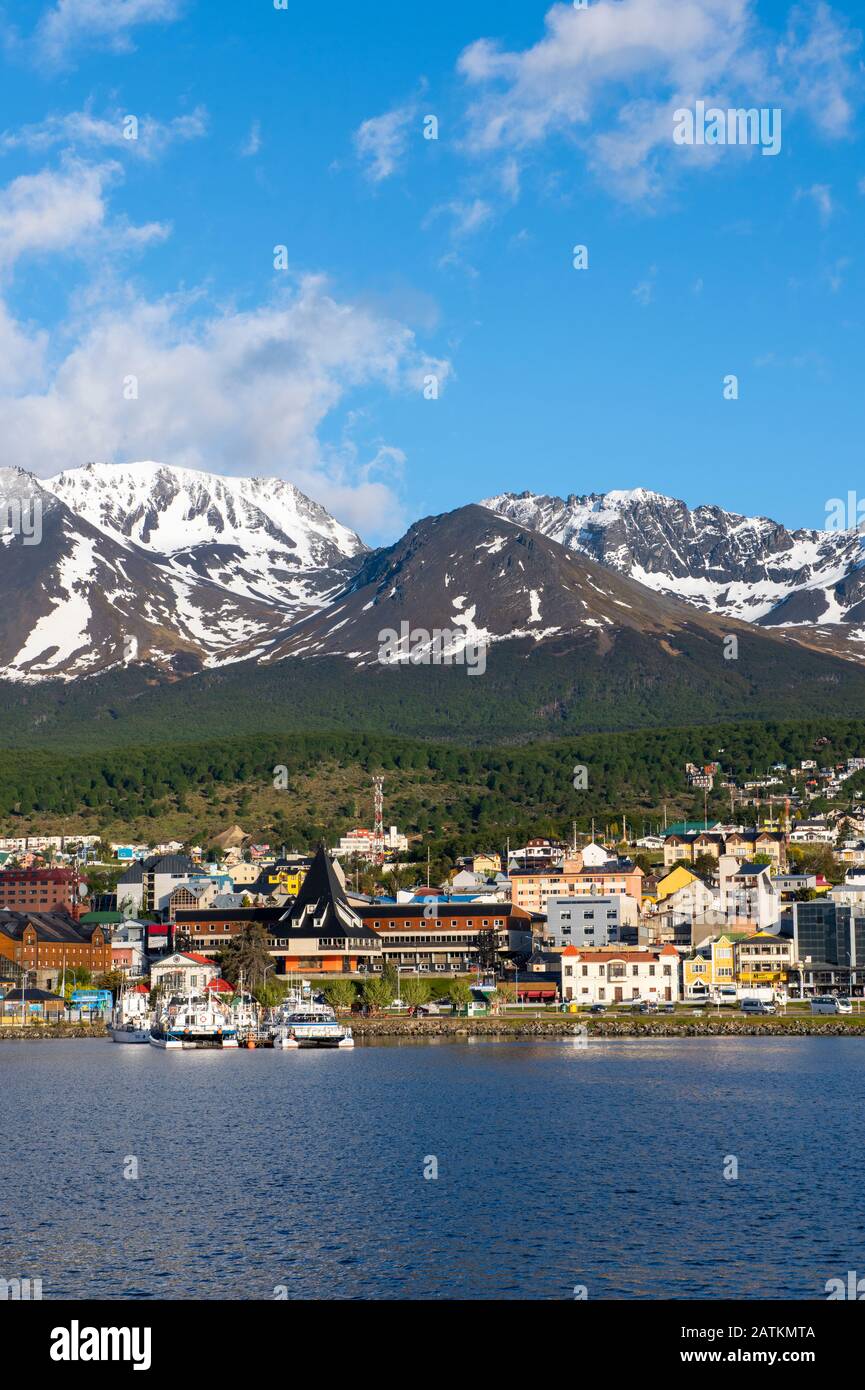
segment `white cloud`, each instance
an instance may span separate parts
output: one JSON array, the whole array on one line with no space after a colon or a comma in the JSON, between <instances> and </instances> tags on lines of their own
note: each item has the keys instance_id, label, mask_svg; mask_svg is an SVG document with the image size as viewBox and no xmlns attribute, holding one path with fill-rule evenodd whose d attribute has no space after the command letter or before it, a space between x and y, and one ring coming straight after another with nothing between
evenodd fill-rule
<instances>
[{"instance_id":1,"label":"white cloud","mask_svg":"<svg viewBox=\"0 0 865 1390\"><path fill-rule=\"evenodd\" d=\"M4 460L47 476L91 459L126 461L143 458L237 474L281 474L327 505L338 503L339 515L353 525L379 530L402 514L391 482L372 477L372 472L391 474L401 455L379 442L371 465L361 463L350 440L330 448L320 442L319 431L327 417L357 389L413 390L421 397L424 374L433 370L444 382L449 364L426 357L406 327L331 296L322 278L309 275L264 306L250 311L208 310L177 295L153 303L132 295L85 314L67 328L76 344L46 376L38 337L31 342L21 326L9 326L27 345L33 379L22 388L0 391L0 435L4 440ZM124 380L137 379L138 399L125 399ZM0 351L4 341L4 322L0 318Z\"/></svg>"},{"instance_id":2,"label":"white cloud","mask_svg":"<svg viewBox=\"0 0 865 1390\"><path fill-rule=\"evenodd\" d=\"M0 299L0 437L4 442L4 462L47 476L92 459L125 462L145 458L242 475L255 473L284 475L366 534L385 533L403 521L398 487L404 456L390 441L356 442L369 427L366 408L370 392L413 392L422 411L425 377L433 373L445 384L450 364L428 356L399 316L379 306L335 299L321 276L280 277L283 286L265 304L246 310L209 302L202 290L150 300L117 275L118 256L167 234L160 224L135 226L112 212L107 194L123 171L117 162L91 164L66 155L59 169L21 176L0 190L0 283L8 294ZM80 260L91 272L76 279L66 318L54 324L50 338L39 326L17 320L9 306L16 267L22 259L62 255ZM338 410L346 420L341 440L331 443Z\"/></svg>"},{"instance_id":3,"label":"white cloud","mask_svg":"<svg viewBox=\"0 0 865 1390\"><path fill-rule=\"evenodd\" d=\"M88 46L105 47L117 52L129 51L132 47L131 31L138 25L157 22L171 22L180 16L184 0L57 0L40 20L33 36L38 57L52 66L66 66L76 48Z\"/></svg>"},{"instance_id":4,"label":"white cloud","mask_svg":"<svg viewBox=\"0 0 865 1390\"><path fill-rule=\"evenodd\" d=\"M115 163L89 165L76 160L67 160L59 171L46 170L16 178L0 192L0 269L8 272L19 258L34 252L86 256L109 245L129 249L162 238L168 230L161 224L129 225L121 219L108 224L105 196L106 187L121 171Z\"/></svg>"},{"instance_id":5,"label":"white cloud","mask_svg":"<svg viewBox=\"0 0 865 1390\"><path fill-rule=\"evenodd\" d=\"M805 198L812 200L817 210L821 221L826 224L830 221L834 211L834 204L830 185L816 183L807 188L801 188L796 190L796 200L799 201Z\"/></svg>"},{"instance_id":6,"label":"white cloud","mask_svg":"<svg viewBox=\"0 0 865 1390\"><path fill-rule=\"evenodd\" d=\"M443 214L452 218L452 232L455 237L462 238L473 234L490 221L494 214L493 206L484 199L476 197L464 200L455 199L433 208L426 220L426 224Z\"/></svg>"},{"instance_id":7,"label":"white cloud","mask_svg":"<svg viewBox=\"0 0 865 1390\"><path fill-rule=\"evenodd\" d=\"M642 199L655 195L666 178L690 166L711 167L722 157L718 147L683 147L672 145L673 111L701 99L722 107L781 105L786 116L803 110L825 135L837 136L848 130L861 77L852 60L861 39L825 4L794 12L781 43L760 26L751 0L594 0L585 10L558 2L546 13L544 37L526 50L508 51L486 37L471 44L460 56L458 67L474 94L468 109L467 149L476 156L522 151L558 136L580 147L593 171L621 197Z\"/></svg>"},{"instance_id":8,"label":"white cloud","mask_svg":"<svg viewBox=\"0 0 865 1390\"><path fill-rule=\"evenodd\" d=\"M173 143L202 137L207 132L207 111L202 105L193 111L163 123L151 116L116 110L102 117L95 116L90 109L62 114L52 114L42 121L0 134L0 153L23 149L30 153L40 153L59 146L67 148L114 148L149 160L158 157ZM137 128L128 123L133 116L137 122Z\"/></svg>"},{"instance_id":9,"label":"white cloud","mask_svg":"<svg viewBox=\"0 0 865 1390\"><path fill-rule=\"evenodd\" d=\"M798 6L792 11L785 40L777 52L781 77L795 104L806 111L825 136L836 137L846 134L853 118L857 93L861 91L861 65L857 68L855 57L861 43L860 33L851 30L844 20L836 16L829 5L820 0L815 7Z\"/></svg>"},{"instance_id":10,"label":"white cloud","mask_svg":"<svg viewBox=\"0 0 865 1390\"><path fill-rule=\"evenodd\" d=\"M242 157L253 157L260 151L262 143L260 121L257 120L253 122L246 140L241 150Z\"/></svg>"},{"instance_id":11,"label":"white cloud","mask_svg":"<svg viewBox=\"0 0 865 1390\"><path fill-rule=\"evenodd\" d=\"M364 121L354 135L355 148L367 178L374 182L380 182L395 174L407 151L410 127L417 114L417 107L413 104L400 107Z\"/></svg>"}]
</instances>

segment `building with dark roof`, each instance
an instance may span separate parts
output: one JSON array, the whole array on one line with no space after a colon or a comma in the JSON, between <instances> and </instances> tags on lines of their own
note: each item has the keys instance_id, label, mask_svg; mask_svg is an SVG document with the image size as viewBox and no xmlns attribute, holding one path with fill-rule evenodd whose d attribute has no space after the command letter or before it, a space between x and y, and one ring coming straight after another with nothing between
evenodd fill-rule
<instances>
[{"instance_id":1,"label":"building with dark roof","mask_svg":"<svg viewBox=\"0 0 865 1390\"><path fill-rule=\"evenodd\" d=\"M509 903L443 900L434 898L426 902L392 903L380 901L357 907L358 916L381 938L383 959L403 969L448 973L467 971L480 967L494 969L506 961L527 959L532 949L532 914Z\"/></svg>"},{"instance_id":2,"label":"building with dark roof","mask_svg":"<svg viewBox=\"0 0 865 1390\"><path fill-rule=\"evenodd\" d=\"M0 910L0 957L16 963L33 980L41 987L49 990L57 988L65 972L78 968L86 969L94 975L110 972L111 966L111 949L108 929L99 923L79 923L66 912L14 912Z\"/></svg>"},{"instance_id":3,"label":"building with dark roof","mask_svg":"<svg viewBox=\"0 0 865 1390\"><path fill-rule=\"evenodd\" d=\"M247 928L254 925L263 926L267 931L285 915L285 905L236 907L224 908L214 905L207 908L182 909L176 912L174 924L174 942L179 947L189 947L204 954L213 954L225 948Z\"/></svg>"},{"instance_id":4,"label":"building with dark roof","mask_svg":"<svg viewBox=\"0 0 865 1390\"><path fill-rule=\"evenodd\" d=\"M361 968L370 969L381 965L382 944L378 934L349 903L343 886L326 851L320 846L295 899L270 928L271 951L277 958L280 972L352 973Z\"/></svg>"},{"instance_id":5,"label":"building with dark roof","mask_svg":"<svg viewBox=\"0 0 865 1390\"><path fill-rule=\"evenodd\" d=\"M0 1001L0 1017L4 1024L13 1023L29 1024L34 1022L61 1021L66 1008L65 999L41 988L17 988L7 991Z\"/></svg>"},{"instance_id":6,"label":"building with dark roof","mask_svg":"<svg viewBox=\"0 0 865 1390\"><path fill-rule=\"evenodd\" d=\"M174 854L149 856L146 860L132 862L124 871L117 883L117 902L122 912L128 904L135 913L159 913L167 910L172 892L179 886L201 877L200 871L188 856Z\"/></svg>"}]
</instances>

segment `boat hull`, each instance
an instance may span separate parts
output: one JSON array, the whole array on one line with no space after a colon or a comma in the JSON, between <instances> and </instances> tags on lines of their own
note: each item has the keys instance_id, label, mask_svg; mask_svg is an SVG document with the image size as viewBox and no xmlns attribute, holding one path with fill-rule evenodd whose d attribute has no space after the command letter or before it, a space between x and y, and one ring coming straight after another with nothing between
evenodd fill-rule
<instances>
[{"instance_id":1,"label":"boat hull","mask_svg":"<svg viewBox=\"0 0 865 1390\"><path fill-rule=\"evenodd\" d=\"M229 1050L238 1048L238 1042L236 1038L219 1038L205 1035L197 1037L193 1036L186 1037L156 1036L151 1034L149 1040L152 1045L163 1050Z\"/></svg>"},{"instance_id":2,"label":"boat hull","mask_svg":"<svg viewBox=\"0 0 865 1390\"><path fill-rule=\"evenodd\" d=\"M292 1049L305 1048L342 1049L354 1047L354 1040L351 1036L305 1037L288 1036L274 1039L273 1046L277 1049Z\"/></svg>"},{"instance_id":3,"label":"boat hull","mask_svg":"<svg viewBox=\"0 0 865 1390\"><path fill-rule=\"evenodd\" d=\"M123 1044L146 1044L151 1040L149 1028L138 1028L129 1030L108 1025L108 1031L114 1043Z\"/></svg>"}]
</instances>

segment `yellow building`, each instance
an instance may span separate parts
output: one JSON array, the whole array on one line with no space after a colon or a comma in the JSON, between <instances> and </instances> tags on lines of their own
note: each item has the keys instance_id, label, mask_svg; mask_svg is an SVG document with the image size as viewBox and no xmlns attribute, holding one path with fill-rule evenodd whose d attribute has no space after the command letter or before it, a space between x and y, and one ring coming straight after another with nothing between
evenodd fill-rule
<instances>
[{"instance_id":1,"label":"yellow building","mask_svg":"<svg viewBox=\"0 0 865 1390\"><path fill-rule=\"evenodd\" d=\"M276 864L264 867L256 886L257 891L267 896L284 895L296 897L306 876L308 866L304 864L291 866Z\"/></svg>"},{"instance_id":2,"label":"yellow building","mask_svg":"<svg viewBox=\"0 0 865 1390\"><path fill-rule=\"evenodd\" d=\"M474 856L472 862L472 869L475 874L486 875L495 874L501 872L502 866L501 856L496 853L481 853Z\"/></svg>"},{"instance_id":3,"label":"yellow building","mask_svg":"<svg viewBox=\"0 0 865 1390\"><path fill-rule=\"evenodd\" d=\"M705 942L697 953L683 962L684 999L693 999L707 994L722 985L730 986L736 983L735 939L732 935L723 935Z\"/></svg>"},{"instance_id":4,"label":"yellow building","mask_svg":"<svg viewBox=\"0 0 865 1390\"><path fill-rule=\"evenodd\" d=\"M654 898L655 902L661 902L667 897L696 880L698 876L685 868L680 864L658 881Z\"/></svg>"}]
</instances>

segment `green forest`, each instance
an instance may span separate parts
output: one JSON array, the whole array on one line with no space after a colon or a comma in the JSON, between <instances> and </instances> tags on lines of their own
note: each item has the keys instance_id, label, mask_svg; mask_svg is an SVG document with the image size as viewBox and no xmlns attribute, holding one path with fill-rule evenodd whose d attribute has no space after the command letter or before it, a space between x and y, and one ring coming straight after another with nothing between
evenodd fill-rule
<instances>
[{"instance_id":1,"label":"green forest","mask_svg":"<svg viewBox=\"0 0 865 1390\"><path fill-rule=\"evenodd\" d=\"M703 796L688 789L684 763L716 761L737 779L766 773L774 762L794 763L808 757L826 766L865 751L865 720L808 720L594 734L528 745L467 746L363 733L307 733L98 749L77 753L48 750L7 750L0 771L0 821L6 834L23 834L28 827L104 834L114 838L133 826L138 836L170 835L182 839L205 838L236 819L252 837L303 846L322 838L330 842L352 826L371 821L371 776L385 775L386 821L417 837L416 849L465 850L470 843L494 848L533 834L566 835L574 822L584 831L596 816L600 828L627 815L631 830L652 829L665 806L670 818L703 815ZM717 788L709 795L708 812L711 819L730 814L726 792Z\"/></svg>"}]
</instances>

